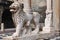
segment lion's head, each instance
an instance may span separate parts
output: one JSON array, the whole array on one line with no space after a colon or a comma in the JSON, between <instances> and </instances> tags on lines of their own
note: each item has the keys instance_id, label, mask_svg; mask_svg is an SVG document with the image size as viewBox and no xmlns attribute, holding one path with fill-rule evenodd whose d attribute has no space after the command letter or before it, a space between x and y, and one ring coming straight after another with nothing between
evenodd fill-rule
<instances>
[{"instance_id":1,"label":"lion's head","mask_svg":"<svg viewBox=\"0 0 60 40\"><path fill-rule=\"evenodd\" d=\"M22 10L23 8L23 4L18 2L19 1L12 3L9 8L10 8L10 12L16 13L19 9Z\"/></svg>"}]
</instances>

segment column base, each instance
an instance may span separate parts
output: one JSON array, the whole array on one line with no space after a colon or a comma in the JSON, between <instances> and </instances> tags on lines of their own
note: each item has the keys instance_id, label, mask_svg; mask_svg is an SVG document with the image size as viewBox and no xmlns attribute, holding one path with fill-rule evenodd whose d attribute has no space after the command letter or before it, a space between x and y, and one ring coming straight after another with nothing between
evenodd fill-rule
<instances>
[{"instance_id":1,"label":"column base","mask_svg":"<svg viewBox=\"0 0 60 40\"><path fill-rule=\"evenodd\" d=\"M53 27L43 27L43 29L41 33L51 33L52 30L53 32Z\"/></svg>"}]
</instances>

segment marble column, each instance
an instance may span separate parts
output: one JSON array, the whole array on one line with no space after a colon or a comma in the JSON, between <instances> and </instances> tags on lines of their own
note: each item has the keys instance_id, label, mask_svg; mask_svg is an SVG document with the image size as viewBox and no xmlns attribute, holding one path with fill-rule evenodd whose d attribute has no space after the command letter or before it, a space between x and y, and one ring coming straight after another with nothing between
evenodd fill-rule
<instances>
[{"instance_id":1,"label":"marble column","mask_svg":"<svg viewBox=\"0 0 60 40\"><path fill-rule=\"evenodd\" d=\"M45 24L45 28L44 26L43 31L47 33L48 31L48 34L51 30L52 24L52 10L51 1L53 0L47 0L47 8L46 13Z\"/></svg>"},{"instance_id":2,"label":"marble column","mask_svg":"<svg viewBox=\"0 0 60 40\"><path fill-rule=\"evenodd\" d=\"M59 32L60 34L60 0L53 0L53 23L56 35L60 35Z\"/></svg>"},{"instance_id":3,"label":"marble column","mask_svg":"<svg viewBox=\"0 0 60 40\"><path fill-rule=\"evenodd\" d=\"M24 10L28 15L31 11L31 0L23 0L24 6Z\"/></svg>"}]
</instances>

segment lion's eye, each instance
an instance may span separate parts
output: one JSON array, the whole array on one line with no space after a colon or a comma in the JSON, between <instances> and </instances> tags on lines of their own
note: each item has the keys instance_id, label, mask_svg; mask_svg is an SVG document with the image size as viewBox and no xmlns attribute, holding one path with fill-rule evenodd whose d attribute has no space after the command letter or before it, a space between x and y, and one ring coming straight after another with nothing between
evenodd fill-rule
<instances>
[{"instance_id":1,"label":"lion's eye","mask_svg":"<svg viewBox=\"0 0 60 40\"><path fill-rule=\"evenodd\" d=\"M13 6L14 8L16 7L14 6Z\"/></svg>"}]
</instances>

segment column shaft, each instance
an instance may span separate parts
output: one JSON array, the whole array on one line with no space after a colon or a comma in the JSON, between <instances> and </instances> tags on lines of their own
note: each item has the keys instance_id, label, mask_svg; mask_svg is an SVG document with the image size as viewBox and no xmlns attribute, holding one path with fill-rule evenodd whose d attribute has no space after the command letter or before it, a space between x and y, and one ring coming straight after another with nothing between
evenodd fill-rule
<instances>
[{"instance_id":1,"label":"column shaft","mask_svg":"<svg viewBox=\"0 0 60 40\"><path fill-rule=\"evenodd\" d=\"M27 14L27 12L31 12L31 0L23 0L24 6L24 10Z\"/></svg>"},{"instance_id":2,"label":"column shaft","mask_svg":"<svg viewBox=\"0 0 60 40\"><path fill-rule=\"evenodd\" d=\"M47 10L50 11L51 11L51 0L47 0Z\"/></svg>"},{"instance_id":3,"label":"column shaft","mask_svg":"<svg viewBox=\"0 0 60 40\"><path fill-rule=\"evenodd\" d=\"M47 0L47 7L46 14L45 23L45 27L43 29L44 32L48 33L53 30L51 30L52 28L51 29L52 26L52 11L51 0Z\"/></svg>"}]
</instances>

